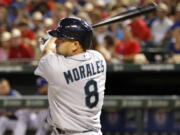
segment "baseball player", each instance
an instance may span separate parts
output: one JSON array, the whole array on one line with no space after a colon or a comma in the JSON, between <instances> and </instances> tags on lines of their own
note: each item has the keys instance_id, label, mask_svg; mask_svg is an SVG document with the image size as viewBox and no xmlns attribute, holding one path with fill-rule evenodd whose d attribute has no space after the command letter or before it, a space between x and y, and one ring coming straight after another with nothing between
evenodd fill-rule
<instances>
[{"instance_id":1,"label":"baseball player","mask_svg":"<svg viewBox=\"0 0 180 135\"><path fill-rule=\"evenodd\" d=\"M92 28L86 21L76 18L69 17L60 20L57 29L48 31L50 38L46 41L42 50L42 57L39 62L39 64L35 71L35 74L44 77L48 82L48 90L49 108L49 112L47 120L52 128L52 135L61 135L59 134L68 135L102 135L101 131L100 118L101 111L103 103L106 75L106 63L102 55L98 52L94 50L89 50L91 45L92 35L93 35Z\"/></svg>"},{"instance_id":2,"label":"baseball player","mask_svg":"<svg viewBox=\"0 0 180 135\"><path fill-rule=\"evenodd\" d=\"M18 115L17 114L18 110L12 109L8 109L2 108L4 109L0 109L0 135L3 135L4 134L6 130L10 130L13 131L13 134L16 130L16 124L18 120L16 119L18 119ZM0 96L18 97L21 97L20 93L17 91L11 88L10 84L8 80L4 78L0 78Z\"/></svg>"}]
</instances>

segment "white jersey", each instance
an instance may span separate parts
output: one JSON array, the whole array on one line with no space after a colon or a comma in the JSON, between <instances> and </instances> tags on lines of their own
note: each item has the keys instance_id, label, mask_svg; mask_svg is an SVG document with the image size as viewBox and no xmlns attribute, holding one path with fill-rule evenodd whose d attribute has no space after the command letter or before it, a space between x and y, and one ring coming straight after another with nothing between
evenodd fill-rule
<instances>
[{"instance_id":1,"label":"white jersey","mask_svg":"<svg viewBox=\"0 0 180 135\"><path fill-rule=\"evenodd\" d=\"M101 127L100 122L100 116L104 98L105 83L106 77L106 63L103 57L99 52L93 50L89 50L84 53L79 54L74 56L66 57L62 55L56 54L48 54L42 57L36 70L35 69L35 74L44 77L48 82L48 92L49 106L50 114L49 112L48 122L52 125L63 130L82 131L92 130L95 131L99 131Z\"/></svg>"}]
</instances>

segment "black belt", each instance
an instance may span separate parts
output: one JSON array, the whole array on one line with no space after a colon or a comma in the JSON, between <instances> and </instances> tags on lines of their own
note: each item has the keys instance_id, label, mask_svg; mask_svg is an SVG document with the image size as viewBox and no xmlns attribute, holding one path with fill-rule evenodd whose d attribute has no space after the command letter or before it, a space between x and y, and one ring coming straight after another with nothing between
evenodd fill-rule
<instances>
[{"instance_id":1,"label":"black belt","mask_svg":"<svg viewBox=\"0 0 180 135\"><path fill-rule=\"evenodd\" d=\"M83 133L92 131L93 130L81 131L71 131L69 130L65 131L61 129L57 128L53 128L53 131L58 134L72 133Z\"/></svg>"}]
</instances>

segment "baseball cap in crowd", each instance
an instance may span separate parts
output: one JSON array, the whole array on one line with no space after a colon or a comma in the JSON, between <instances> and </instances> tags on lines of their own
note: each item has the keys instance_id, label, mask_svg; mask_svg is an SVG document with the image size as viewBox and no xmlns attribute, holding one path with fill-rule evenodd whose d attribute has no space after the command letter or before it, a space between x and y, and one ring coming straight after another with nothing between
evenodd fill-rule
<instances>
[{"instance_id":1,"label":"baseball cap in crowd","mask_svg":"<svg viewBox=\"0 0 180 135\"><path fill-rule=\"evenodd\" d=\"M85 10L88 12L90 12L94 10L94 7L92 3L88 2L87 2L84 7L84 11Z\"/></svg>"},{"instance_id":2,"label":"baseball cap in crowd","mask_svg":"<svg viewBox=\"0 0 180 135\"><path fill-rule=\"evenodd\" d=\"M168 12L168 7L165 3L161 3L159 4L157 9L160 11L163 11Z\"/></svg>"},{"instance_id":3,"label":"baseball cap in crowd","mask_svg":"<svg viewBox=\"0 0 180 135\"><path fill-rule=\"evenodd\" d=\"M11 33L6 31L1 34L1 39L0 37L1 41L7 41L11 39Z\"/></svg>"},{"instance_id":4,"label":"baseball cap in crowd","mask_svg":"<svg viewBox=\"0 0 180 135\"><path fill-rule=\"evenodd\" d=\"M38 77L36 80L36 85L39 89L40 88L44 86L47 85L47 81L43 78L42 77Z\"/></svg>"},{"instance_id":5,"label":"baseball cap in crowd","mask_svg":"<svg viewBox=\"0 0 180 135\"><path fill-rule=\"evenodd\" d=\"M148 4L156 1L154 0L145 0L145 3Z\"/></svg>"},{"instance_id":6,"label":"baseball cap in crowd","mask_svg":"<svg viewBox=\"0 0 180 135\"><path fill-rule=\"evenodd\" d=\"M65 7L71 10L73 10L74 7L72 3L68 1L64 3Z\"/></svg>"},{"instance_id":7,"label":"baseball cap in crowd","mask_svg":"<svg viewBox=\"0 0 180 135\"><path fill-rule=\"evenodd\" d=\"M46 18L44 21L44 26L48 27L53 25L53 19L51 18Z\"/></svg>"},{"instance_id":8,"label":"baseball cap in crowd","mask_svg":"<svg viewBox=\"0 0 180 135\"><path fill-rule=\"evenodd\" d=\"M42 20L43 18L43 16L41 12L37 11L33 13L32 18L34 20Z\"/></svg>"},{"instance_id":9,"label":"baseball cap in crowd","mask_svg":"<svg viewBox=\"0 0 180 135\"><path fill-rule=\"evenodd\" d=\"M19 29L15 28L11 30L13 31L11 33L13 38L20 37L21 37L21 31Z\"/></svg>"},{"instance_id":10,"label":"baseball cap in crowd","mask_svg":"<svg viewBox=\"0 0 180 135\"><path fill-rule=\"evenodd\" d=\"M105 7L106 4L104 0L96 0L95 4L100 7Z\"/></svg>"},{"instance_id":11,"label":"baseball cap in crowd","mask_svg":"<svg viewBox=\"0 0 180 135\"><path fill-rule=\"evenodd\" d=\"M121 4L124 5L129 6L130 4L130 0L121 0Z\"/></svg>"}]
</instances>

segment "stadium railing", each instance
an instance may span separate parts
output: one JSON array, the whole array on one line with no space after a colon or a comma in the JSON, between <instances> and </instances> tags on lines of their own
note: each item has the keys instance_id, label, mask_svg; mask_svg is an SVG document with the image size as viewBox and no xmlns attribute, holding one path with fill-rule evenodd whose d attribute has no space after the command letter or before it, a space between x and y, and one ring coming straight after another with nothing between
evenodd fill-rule
<instances>
[{"instance_id":1,"label":"stadium railing","mask_svg":"<svg viewBox=\"0 0 180 135\"><path fill-rule=\"evenodd\" d=\"M176 64L160 63L141 64L124 63L122 64L108 64L107 67L107 71L110 72L122 72L120 71L127 72L140 72L145 71L143 72L154 71L160 71L175 72L180 71L180 64ZM17 73L21 72L26 73L33 73L35 69L37 66L37 61L33 61L29 64L28 65L25 61L23 65L22 62L20 64L16 63L14 63L14 64L10 62L5 64L1 63L0 64L0 73Z\"/></svg>"},{"instance_id":2,"label":"stadium railing","mask_svg":"<svg viewBox=\"0 0 180 135\"><path fill-rule=\"evenodd\" d=\"M144 109L153 109L164 108L172 110L175 109L180 109L180 96L105 96L104 105L103 104L103 109L108 109L112 108L121 109L135 109L136 111L137 135L141 135L143 134L143 123ZM48 100L46 96L24 96L20 98L11 97L1 96L0 99L0 108L47 108L48 106Z\"/></svg>"}]
</instances>

